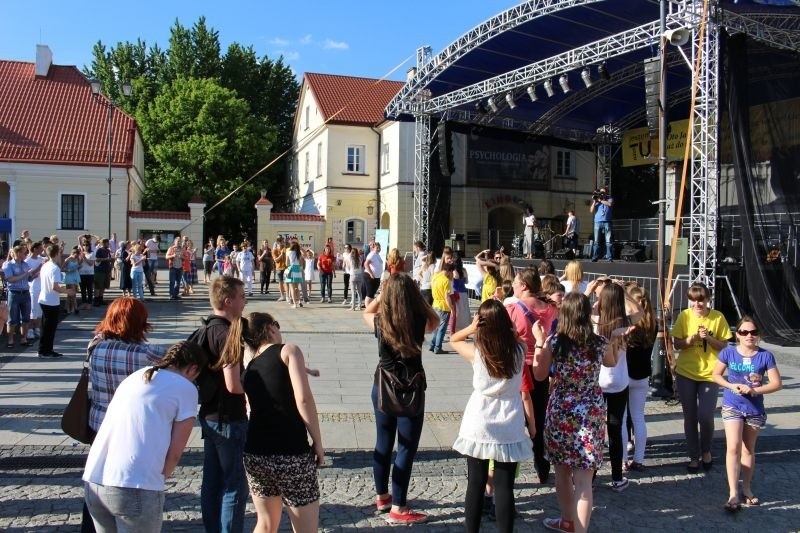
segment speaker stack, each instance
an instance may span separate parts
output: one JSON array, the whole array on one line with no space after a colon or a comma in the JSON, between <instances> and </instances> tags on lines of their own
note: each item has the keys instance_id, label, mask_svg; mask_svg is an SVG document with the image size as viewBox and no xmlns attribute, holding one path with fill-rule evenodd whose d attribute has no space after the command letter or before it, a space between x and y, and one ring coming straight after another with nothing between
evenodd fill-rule
<instances>
[{"instance_id":1,"label":"speaker stack","mask_svg":"<svg viewBox=\"0 0 800 533\"><path fill-rule=\"evenodd\" d=\"M554 252L553 258L559 260L573 260L575 257L572 249L567 248L563 248Z\"/></svg>"},{"instance_id":2,"label":"speaker stack","mask_svg":"<svg viewBox=\"0 0 800 533\"><path fill-rule=\"evenodd\" d=\"M636 243L626 243L620 253L620 259L627 262L639 262L644 261L645 255L645 247L640 246Z\"/></svg>"}]
</instances>

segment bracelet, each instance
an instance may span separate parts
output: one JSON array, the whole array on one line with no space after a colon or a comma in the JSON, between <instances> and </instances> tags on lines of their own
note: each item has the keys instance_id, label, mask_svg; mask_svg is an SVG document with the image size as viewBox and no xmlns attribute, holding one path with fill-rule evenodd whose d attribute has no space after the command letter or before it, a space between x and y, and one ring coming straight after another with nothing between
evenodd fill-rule
<instances>
[{"instance_id":1,"label":"bracelet","mask_svg":"<svg viewBox=\"0 0 800 533\"><path fill-rule=\"evenodd\" d=\"M546 347L543 345L535 345L535 349L543 349Z\"/></svg>"}]
</instances>

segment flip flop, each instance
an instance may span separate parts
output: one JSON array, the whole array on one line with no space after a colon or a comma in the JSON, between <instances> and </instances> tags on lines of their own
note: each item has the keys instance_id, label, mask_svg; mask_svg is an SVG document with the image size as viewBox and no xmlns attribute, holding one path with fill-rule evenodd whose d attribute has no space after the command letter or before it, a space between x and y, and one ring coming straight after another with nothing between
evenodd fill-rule
<instances>
[{"instance_id":1,"label":"flip flop","mask_svg":"<svg viewBox=\"0 0 800 533\"><path fill-rule=\"evenodd\" d=\"M745 505L752 506L756 506L760 505L760 501L758 497L752 496L750 497L745 497L744 502Z\"/></svg>"},{"instance_id":2,"label":"flip flop","mask_svg":"<svg viewBox=\"0 0 800 533\"><path fill-rule=\"evenodd\" d=\"M741 502L727 501L724 506L724 510L730 513L735 513L741 510Z\"/></svg>"},{"instance_id":3,"label":"flip flop","mask_svg":"<svg viewBox=\"0 0 800 533\"><path fill-rule=\"evenodd\" d=\"M7 349L14 349L15 346L14 343L7 343Z\"/></svg>"}]
</instances>

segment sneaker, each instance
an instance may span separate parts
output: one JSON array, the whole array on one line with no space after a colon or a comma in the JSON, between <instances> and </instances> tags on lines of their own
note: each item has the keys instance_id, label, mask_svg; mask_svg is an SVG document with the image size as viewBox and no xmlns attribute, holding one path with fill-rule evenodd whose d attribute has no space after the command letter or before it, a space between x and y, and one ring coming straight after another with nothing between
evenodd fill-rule
<instances>
[{"instance_id":1,"label":"sneaker","mask_svg":"<svg viewBox=\"0 0 800 533\"><path fill-rule=\"evenodd\" d=\"M345 299L342 301L342 305L347 305L348 303L347 299Z\"/></svg>"},{"instance_id":2,"label":"sneaker","mask_svg":"<svg viewBox=\"0 0 800 533\"><path fill-rule=\"evenodd\" d=\"M50 352L46 353L42 353L38 354L38 357L43 358L58 358L63 357L63 354L61 354L57 352Z\"/></svg>"},{"instance_id":3,"label":"sneaker","mask_svg":"<svg viewBox=\"0 0 800 533\"><path fill-rule=\"evenodd\" d=\"M390 511L390 512L386 520L390 523L401 524L415 524L424 522L429 518L426 514L414 511L408 508L403 512L398 512Z\"/></svg>"},{"instance_id":4,"label":"sneaker","mask_svg":"<svg viewBox=\"0 0 800 533\"><path fill-rule=\"evenodd\" d=\"M574 533L574 522L570 521L565 521L560 518L552 518L543 520L543 524L546 528L551 530L569 533Z\"/></svg>"},{"instance_id":5,"label":"sneaker","mask_svg":"<svg viewBox=\"0 0 800 533\"><path fill-rule=\"evenodd\" d=\"M325 303L326 301L327 300L323 297L321 298L320 299L320 303Z\"/></svg>"},{"instance_id":6,"label":"sneaker","mask_svg":"<svg viewBox=\"0 0 800 533\"><path fill-rule=\"evenodd\" d=\"M621 481L613 481L608 485L613 491L617 492L621 492L628 488L629 484L629 480L623 477Z\"/></svg>"},{"instance_id":7,"label":"sneaker","mask_svg":"<svg viewBox=\"0 0 800 533\"><path fill-rule=\"evenodd\" d=\"M36 339L35 338L33 330L29 330L27 333L26 338L28 341L32 341Z\"/></svg>"},{"instance_id":8,"label":"sneaker","mask_svg":"<svg viewBox=\"0 0 800 533\"><path fill-rule=\"evenodd\" d=\"M629 452L633 452L634 450L634 444L632 441L628 441L627 446L627 451Z\"/></svg>"},{"instance_id":9,"label":"sneaker","mask_svg":"<svg viewBox=\"0 0 800 533\"><path fill-rule=\"evenodd\" d=\"M348 310L352 311L356 311L355 307L352 306L348 308L350 309Z\"/></svg>"},{"instance_id":10,"label":"sneaker","mask_svg":"<svg viewBox=\"0 0 800 533\"><path fill-rule=\"evenodd\" d=\"M632 471L641 472L645 471L645 467L642 463L634 462L636 461L631 461L627 463L626 462L625 469L628 471Z\"/></svg>"},{"instance_id":11,"label":"sneaker","mask_svg":"<svg viewBox=\"0 0 800 533\"><path fill-rule=\"evenodd\" d=\"M34 328L33 330L34 336L36 339L40 338L41 334L40 328Z\"/></svg>"},{"instance_id":12,"label":"sneaker","mask_svg":"<svg viewBox=\"0 0 800 533\"><path fill-rule=\"evenodd\" d=\"M392 497L390 493L385 499L381 499L378 495L376 498L376 506L378 511L383 512L390 511L392 506Z\"/></svg>"}]
</instances>

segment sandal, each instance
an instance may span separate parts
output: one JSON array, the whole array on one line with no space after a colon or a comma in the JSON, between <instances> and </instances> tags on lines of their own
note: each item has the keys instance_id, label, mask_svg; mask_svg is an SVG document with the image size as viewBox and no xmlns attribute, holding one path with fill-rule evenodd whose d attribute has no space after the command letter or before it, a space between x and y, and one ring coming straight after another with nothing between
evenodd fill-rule
<instances>
[{"instance_id":1,"label":"sandal","mask_svg":"<svg viewBox=\"0 0 800 533\"><path fill-rule=\"evenodd\" d=\"M729 500L724 506L724 510L730 513L735 513L741 510L741 503L737 501L731 500Z\"/></svg>"},{"instance_id":2,"label":"sandal","mask_svg":"<svg viewBox=\"0 0 800 533\"><path fill-rule=\"evenodd\" d=\"M8 344L7 342L7 349L14 349L15 345L13 342L9 342Z\"/></svg>"},{"instance_id":3,"label":"sandal","mask_svg":"<svg viewBox=\"0 0 800 533\"><path fill-rule=\"evenodd\" d=\"M692 474L695 474L699 472L699 468L700 468L697 460L692 460L687 466L687 471Z\"/></svg>"},{"instance_id":4,"label":"sandal","mask_svg":"<svg viewBox=\"0 0 800 533\"><path fill-rule=\"evenodd\" d=\"M744 500L744 504L750 506L756 506L760 505L760 501L758 497L754 496L750 496L750 497L745 496Z\"/></svg>"}]
</instances>

